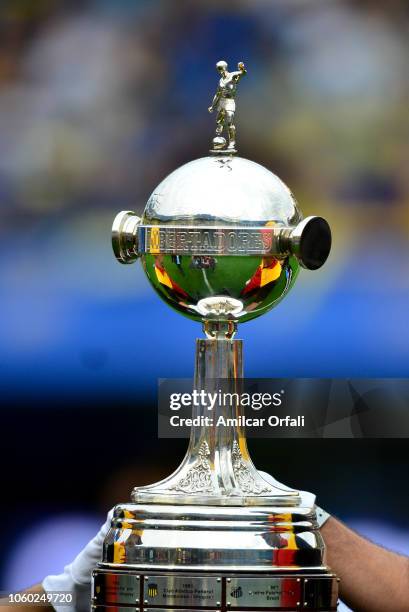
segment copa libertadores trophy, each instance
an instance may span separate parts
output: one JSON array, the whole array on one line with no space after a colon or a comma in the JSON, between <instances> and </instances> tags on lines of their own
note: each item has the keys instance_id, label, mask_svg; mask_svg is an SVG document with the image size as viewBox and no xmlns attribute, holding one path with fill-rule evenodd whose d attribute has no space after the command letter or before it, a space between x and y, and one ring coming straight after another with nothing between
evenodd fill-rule
<instances>
[{"instance_id":1,"label":"copa libertadores trophy","mask_svg":"<svg viewBox=\"0 0 409 612\"><path fill-rule=\"evenodd\" d=\"M290 489L274 480L266 481L253 465L248 452L244 430L241 426L219 427L205 425L192 428L187 454L179 468L161 482L133 489L131 503L117 505L103 549L103 558L93 573L93 609L102 612L119 611L220 610L337 610L337 579L325 564L325 547L316 522L315 496ZM236 155L235 96L238 83L247 72L242 62L230 73L225 61L217 62L220 81L209 111L216 114L216 130L209 156L194 160L175 170L158 185L147 202L142 218L127 210L116 216L113 227L113 249L121 263L131 263L139 258L150 283L161 298L175 310L203 324L204 337L196 342L194 389L215 389L221 379L234 394L243 375L241 340L235 339L238 324L265 314L283 299L295 282L300 266L314 271L324 263L330 251L331 235L327 222L320 217L303 217L291 192L279 178L262 166ZM232 406L215 406L216 416L223 414L237 424L243 408L237 402ZM195 406L193 417L203 416L208 407Z\"/></svg>"}]
</instances>

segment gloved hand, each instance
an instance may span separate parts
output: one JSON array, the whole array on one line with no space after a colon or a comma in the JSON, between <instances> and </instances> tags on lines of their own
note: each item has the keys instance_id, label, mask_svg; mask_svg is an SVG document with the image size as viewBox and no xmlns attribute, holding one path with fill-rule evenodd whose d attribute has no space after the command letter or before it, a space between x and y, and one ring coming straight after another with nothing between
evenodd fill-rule
<instances>
[{"instance_id":1,"label":"gloved hand","mask_svg":"<svg viewBox=\"0 0 409 612\"><path fill-rule=\"evenodd\" d=\"M317 505L315 507L316 511L317 521L319 529L320 529L330 517L331 515ZM290 488L280 483L276 480L269 474L263 471L259 470L259 473L262 477L266 481L273 486L277 486L285 490Z\"/></svg>"},{"instance_id":2,"label":"gloved hand","mask_svg":"<svg viewBox=\"0 0 409 612\"><path fill-rule=\"evenodd\" d=\"M53 607L58 612L66 612L69 610L79 612L89 612L90 608L91 590L91 573L97 562L101 561L103 544L105 537L109 531L113 514L113 509L107 514L107 520L102 526L97 534L76 557L73 562L66 566L62 574L48 576L42 581L42 586L46 593L55 592L70 592L73 596L73 605L61 604L54 604Z\"/></svg>"}]
</instances>

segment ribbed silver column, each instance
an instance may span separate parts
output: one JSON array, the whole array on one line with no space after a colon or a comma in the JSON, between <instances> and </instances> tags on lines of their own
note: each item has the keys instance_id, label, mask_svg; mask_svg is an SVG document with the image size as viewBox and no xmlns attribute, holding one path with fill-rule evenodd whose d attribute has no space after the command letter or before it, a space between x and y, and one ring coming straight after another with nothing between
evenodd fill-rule
<instances>
[{"instance_id":1,"label":"ribbed silver column","mask_svg":"<svg viewBox=\"0 0 409 612\"><path fill-rule=\"evenodd\" d=\"M216 333L211 337L196 340L195 371L194 388L199 391L203 390L220 396L212 412L212 424L192 427L188 450L182 463L172 475L157 483L144 487L136 487L132 494L132 500L137 503L154 503L204 505L274 505L291 506L300 504L299 493L279 485L275 486L265 481L254 466L249 456L244 429L241 424L244 413L239 401L241 380L243 375L242 341L235 339L224 333ZM193 406L192 418L201 417L200 422L205 423L205 417L210 417L207 404L199 403ZM225 394L231 394L232 401L224 402ZM223 417L223 424L218 424L220 417Z\"/></svg>"},{"instance_id":2,"label":"ribbed silver column","mask_svg":"<svg viewBox=\"0 0 409 612\"><path fill-rule=\"evenodd\" d=\"M104 543L103 560L94 572L93 591L93 609L97 612L131 611L161 612L172 610L269 610L336 610L337 584L335 576L329 572L324 560L324 544L316 523L315 498L312 494L292 491L281 485L273 486L263 479L249 458L244 430L238 423L243 410L238 401L227 406L216 404L216 413L237 423L228 427L205 426L192 428L188 450L180 467L169 478L150 486L133 489L133 503L117 505L111 527ZM217 393L221 388L224 392L239 393L243 370L242 355L242 342L222 334L216 334L212 337L196 341L195 388ZM205 416L206 406L199 405L194 408L193 416Z\"/></svg>"}]
</instances>

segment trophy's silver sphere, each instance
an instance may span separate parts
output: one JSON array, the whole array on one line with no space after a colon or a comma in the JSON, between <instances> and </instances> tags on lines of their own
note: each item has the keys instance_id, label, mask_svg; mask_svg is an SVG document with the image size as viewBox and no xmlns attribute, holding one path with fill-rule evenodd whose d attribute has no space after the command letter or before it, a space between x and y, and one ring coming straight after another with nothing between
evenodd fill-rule
<instances>
[{"instance_id":1,"label":"trophy's silver sphere","mask_svg":"<svg viewBox=\"0 0 409 612\"><path fill-rule=\"evenodd\" d=\"M245 228L294 227L301 221L302 217L295 200L290 191L280 179L261 165L239 157L225 156L208 156L191 162L175 170L161 182L149 198L142 219L143 224L151 226L192 226L196 228L222 227L231 226L230 243L237 241L237 250L232 254L212 254L210 250L202 255L151 253L143 253L141 257L144 270L153 287L165 302L184 315L199 321L208 319L221 320L247 321L263 314L279 303L293 285L299 269L297 258L291 254L268 256L251 254L251 245L246 243ZM206 240L206 233L197 236L197 240Z\"/></svg>"},{"instance_id":2,"label":"trophy's silver sphere","mask_svg":"<svg viewBox=\"0 0 409 612\"><path fill-rule=\"evenodd\" d=\"M216 128L210 156L195 160L180 167L163 180L150 196L141 219L131 211L123 211L115 218L112 234L113 249L118 260L123 263L132 263L140 256L145 272L153 287L166 303L181 313L197 321L210 322L206 327L214 329L222 322L235 329L237 323L258 317L277 305L293 286L300 266L313 270L322 267L331 249L331 233L328 223L319 216L304 219L290 190L277 176L259 164L236 156L235 98L238 81L247 73L244 62L239 62L236 71L229 72L225 60L216 64L221 77L209 111L216 111Z\"/></svg>"}]
</instances>

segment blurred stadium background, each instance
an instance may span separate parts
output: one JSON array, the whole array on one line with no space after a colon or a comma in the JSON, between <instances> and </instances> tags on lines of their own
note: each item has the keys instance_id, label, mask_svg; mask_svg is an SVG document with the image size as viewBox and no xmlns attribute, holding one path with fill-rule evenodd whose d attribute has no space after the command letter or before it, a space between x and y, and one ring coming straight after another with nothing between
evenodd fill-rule
<instances>
[{"instance_id":1,"label":"blurred stadium background","mask_svg":"<svg viewBox=\"0 0 409 612\"><path fill-rule=\"evenodd\" d=\"M0 7L0 133L1 295L0 350L2 401L2 479L0 589L17 589L61 569L92 536L110 505L129 498L130 487L157 479L179 463L186 447L183 441L156 440L156 378L192 375L194 338L201 333L199 327L169 310L152 292L139 266L119 267L110 248L110 227L114 214L123 209L142 210L147 197L164 176L181 164L206 154L215 119L206 112L218 79L213 65L220 59L245 62L249 73L240 90L237 116L239 153L267 166L291 187L305 213L328 217L334 232L334 252L320 274L302 273L293 291L273 313L242 327L247 376L406 377L409 363L409 223L408 4L403 1L243 0L149 0L3 0ZM321 504L385 545L409 552L408 446L406 440L297 440L278 441L250 443L256 464L289 484L317 492Z\"/></svg>"}]
</instances>

